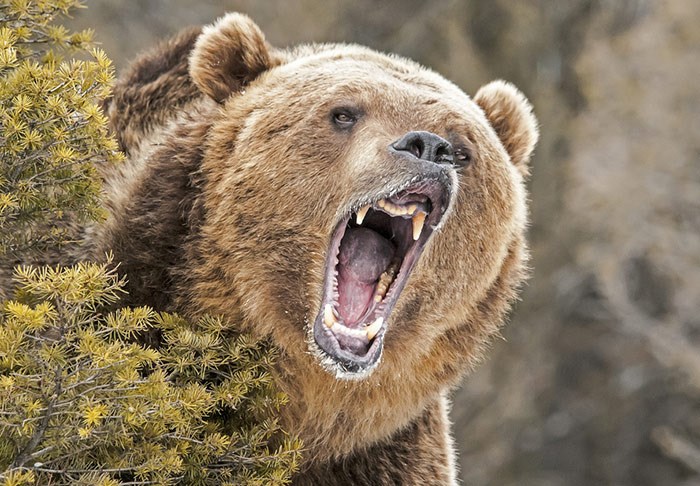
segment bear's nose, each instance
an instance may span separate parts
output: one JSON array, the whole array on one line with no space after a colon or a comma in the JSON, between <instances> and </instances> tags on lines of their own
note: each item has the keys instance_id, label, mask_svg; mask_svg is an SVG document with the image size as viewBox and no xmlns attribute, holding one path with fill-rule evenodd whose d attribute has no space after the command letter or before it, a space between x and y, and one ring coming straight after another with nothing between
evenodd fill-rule
<instances>
[{"instance_id":1,"label":"bear's nose","mask_svg":"<svg viewBox=\"0 0 700 486\"><path fill-rule=\"evenodd\" d=\"M412 131L407 133L402 137L391 145L394 150L400 152L407 152L419 159L437 163L453 163L453 151L452 146L448 141L437 135L426 131Z\"/></svg>"}]
</instances>

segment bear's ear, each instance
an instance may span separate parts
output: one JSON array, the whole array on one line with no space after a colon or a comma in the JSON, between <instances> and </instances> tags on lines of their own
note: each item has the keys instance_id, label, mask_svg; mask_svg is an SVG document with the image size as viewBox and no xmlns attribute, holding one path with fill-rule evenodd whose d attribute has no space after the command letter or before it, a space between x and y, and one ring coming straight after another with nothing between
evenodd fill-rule
<instances>
[{"instance_id":1,"label":"bear's ear","mask_svg":"<svg viewBox=\"0 0 700 486\"><path fill-rule=\"evenodd\" d=\"M238 13L230 13L219 19L213 24L204 27L202 33L197 40L189 60L189 74L201 91L219 103L223 103L232 93L238 91L264 71L280 63L272 53L259 27L248 16Z\"/></svg>"},{"instance_id":2,"label":"bear's ear","mask_svg":"<svg viewBox=\"0 0 700 486\"><path fill-rule=\"evenodd\" d=\"M533 113L531 105L524 95L513 85L501 80L496 80L480 88L473 99L483 110L510 157L513 164L525 175L529 174L528 163L538 139L539 134L537 121Z\"/></svg>"}]
</instances>

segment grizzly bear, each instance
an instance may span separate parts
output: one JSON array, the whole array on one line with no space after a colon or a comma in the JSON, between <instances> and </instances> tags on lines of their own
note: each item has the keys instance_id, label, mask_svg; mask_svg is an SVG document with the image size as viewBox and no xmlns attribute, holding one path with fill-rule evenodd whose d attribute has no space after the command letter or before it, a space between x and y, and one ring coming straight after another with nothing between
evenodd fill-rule
<instances>
[{"instance_id":1,"label":"grizzly bear","mask_svg":"<svg viewBox=\"0 0 700 486\"><path fill-rule=\"evenodd\" d=\"M447 416L447 393L482 358L525 275L527 200L524 182L539 131L529 103L514 86L499 80L482 87L472 99L445 78L409 60L355 45L315 44L280 50L268 44L258 26L242 14L229 14L210 26L185 31L138 58L121 77L105 106L114 132L129 160L107 177L106 198L110 217L95 233L96 255L110 249L129 281L127 303L183 313L222 315L241 330L272 341L280 350L273 378L290 399L280 418L286 429L304 441L304 461L293 485L456 484L456 472Z\"/></svg>"}]
</instances>

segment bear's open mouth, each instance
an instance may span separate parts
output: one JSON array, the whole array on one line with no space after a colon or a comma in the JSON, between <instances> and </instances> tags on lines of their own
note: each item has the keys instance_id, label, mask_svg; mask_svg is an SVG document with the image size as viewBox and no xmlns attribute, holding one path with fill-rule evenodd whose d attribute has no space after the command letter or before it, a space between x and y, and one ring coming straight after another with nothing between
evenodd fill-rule
<instances>
[{"instance_id":1,"label":"bear's open mouth","mask_svg":"<svg viewBox=\"0 0 700 486\"><path fill-rule=\"evenodd\" d=\"M353 374L366 372L377 364L382 351L386 322L425 245L445 214L449 201L449 183L436 179L423 179L389 195L361 205L340 221L333 234L327 260L322 305L314 324L314 337L317 344L342 372Z\"/></svg>"}]
</instances>

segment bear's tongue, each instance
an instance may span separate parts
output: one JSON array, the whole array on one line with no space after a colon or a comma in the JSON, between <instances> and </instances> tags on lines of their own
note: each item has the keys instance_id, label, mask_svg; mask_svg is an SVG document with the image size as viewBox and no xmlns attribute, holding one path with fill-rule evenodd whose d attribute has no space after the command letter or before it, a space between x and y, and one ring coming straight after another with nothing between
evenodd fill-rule
<instances>
[{"instance_id":1,"label":"bear's tongue","mask_svg":"<svg viewBox=\"0 0 700 486\"><path fill-rule=\"evenodd\" d=\"M396 248L390 241L370 229L360 227L347 229L340 245L338 269L338 299L340 316L346 325L356 324L367 310L373 298L375 288L381 274L387 269L395 254Z\"/></svg>"}]
</instances>

